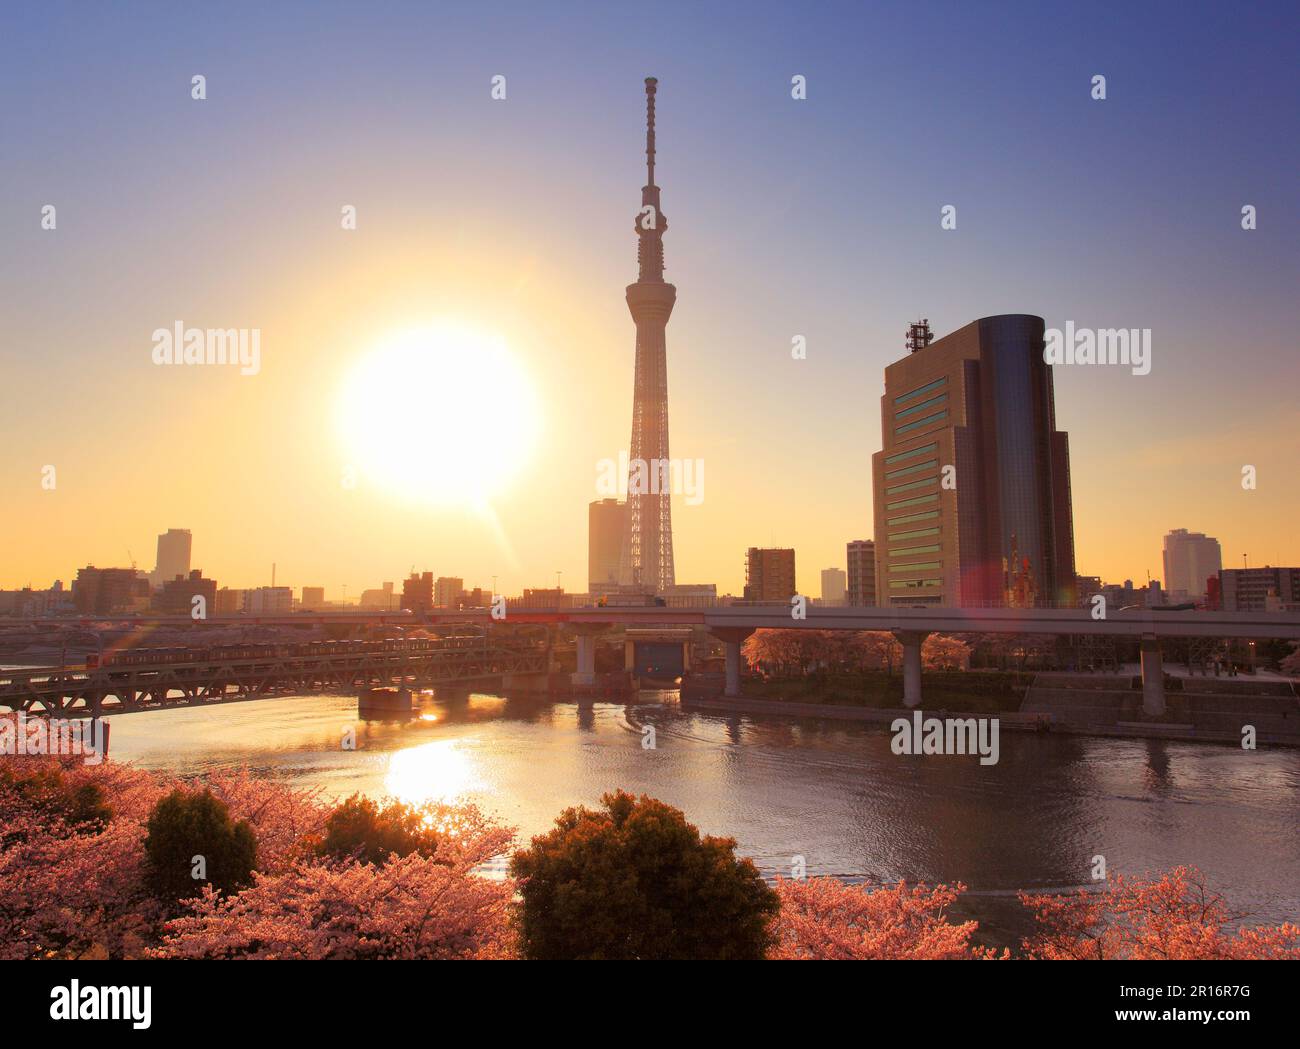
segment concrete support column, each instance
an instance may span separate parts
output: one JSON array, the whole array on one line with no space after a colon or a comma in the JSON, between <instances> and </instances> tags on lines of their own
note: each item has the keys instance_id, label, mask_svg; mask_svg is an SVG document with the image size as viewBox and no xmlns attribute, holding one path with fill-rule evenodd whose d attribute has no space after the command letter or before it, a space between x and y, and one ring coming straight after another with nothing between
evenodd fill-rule
<instances>
[{"instance_id":1,"label":"concrete support column","mask_svg":"<svg viewBox=\"0 0 1300 1049\"><path fill-rule=\"evenodd\" d=\"M595 681L595 656L596 640L594 635L579 633L576 638L576 670L571 679L574 684L581 685L593 685Z\"/></svg>"},{"instance_id":2,"label":"concrete support column","mask_svg":"<svg viewBox=\"0 0 1300 1049\"><path fill-rule=\"evenodd\" d=\"M742 656L741 647L745 639L753 633L755 628L742 628L729 627L712 630L713 635L724 643L725 655L725 682L724 695L728 697L739 697L741 693L740 681Z\"/></svg>"},{"instance_id":3,"label":"concrete support column","mask_svg":"<svg viewBox=\"0 0 1300 1049\"><path fill-rule=\"evenodd\" d=\"M741 641L725 641L725 684L724 695L730 697L737 697L741 696L740 681L741 649Z\"/></svg>"},{"instance_id":4,"label":"concrete support column","mask_svg":"<svg viewBox=\"0 0 1300 1049\"><path fill-rule=\"evenodd\" d=\"M920 706L922 700L921 687L921 672L922 668L921 651L922 645L930 631L904 630L897 630L892 632L903 648L903 666L904 702L908 708L915 708Z\"/></svg>"},{"instance_id":5,"label":"concrete support column","mask_svg":"<svg viewBox=\"0 0 1300 1049\"><path fill-rule=\"evenodd\" d=\"M1159 716L1165 714L1166 706L1163 673L1162 653L1158 639L1144 637L1140 644L1141 669L1143 690L1143 713L1149 716Z\"/></svg>"}]
</instances>

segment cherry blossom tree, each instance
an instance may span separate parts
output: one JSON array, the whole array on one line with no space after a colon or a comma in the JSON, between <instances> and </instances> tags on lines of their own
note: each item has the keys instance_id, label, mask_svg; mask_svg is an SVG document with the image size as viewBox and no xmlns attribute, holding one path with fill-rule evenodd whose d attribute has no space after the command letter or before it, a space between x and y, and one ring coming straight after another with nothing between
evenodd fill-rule
<instances>
[{"instance_id":1,"label":"cherry blossom tree","mask_svg":"<svg viewBox=\"0 0 1300 1049\"><path fill-rule=\"evenodd\" d=\"M1030 958L1053 960L1164 959L1300 959L1300 927L1290 923L1252 928L1232 928L1242 916L1231 913L1222 897L1208 888L1200 870L1182 865L1156 880L1110 877L1103 888L1058 895L1020 893L1022 903L1033 910L1037 928L1022 944Z\"/></svg>"},{"instance_id":2,"label":"cherry blossom tree","mask_svg":"<svg viewBox=\"0 0 1300 1049\"><path fill-rule=\"evenodd\" d=\"M774 925L778 944L770 957L789 960L967 959L991 956L985 949L971 946L970 940L977 927L977 922L951 923L946 915L950 906L965 889L964 885L926 887L920 884L872 887L848 884L832 878L816 878L798 881L779 879L776 886L782 907Z\"/></svg>"}]
</instances>

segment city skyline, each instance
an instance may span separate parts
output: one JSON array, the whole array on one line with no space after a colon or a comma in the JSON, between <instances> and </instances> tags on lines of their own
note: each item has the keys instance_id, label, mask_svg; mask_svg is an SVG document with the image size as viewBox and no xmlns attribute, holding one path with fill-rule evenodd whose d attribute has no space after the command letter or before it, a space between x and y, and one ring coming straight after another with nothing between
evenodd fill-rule
<instances>
[{"instance_id":1,"label":"city skyline","mask_svg":"<svg viewBox=\"0 0 1300 1049\"><path fill-rule=\"evenodd\" d=\"M1001 310L1038 313L1055 329L1072 322L1153 330L1153 371L1056 366L1058 428L1070 432L1077 571L1115 580L1161 575L1160 536L1179 525L1220 537L1225 565L1295 564L1299 493L1285 483L1298 443L1286 398L1266 393L1294 386L1295 260L1285 247L1296 209L1293 141L1267 132L1296 75L1267 54L1276 44L1266 12L1247 15L1240 36L1163 19L1159 10L1125 16L1115 40L1081 29L1089 63L1035 74L1028 97L1021 76L944 45L946 28L991 45L997 28L957 9L925 15L908 33L934 29L939 55L920 79L886 45L897 15L858 16L872 31L868 54L846 62L846 45L774 16L719 50L715 28L663 56L617 42L578 73L551 54L545 62L521 44L493 50L473 30L437 73L399 62L380 72L392 33L370 27L334 83L306 74L347 35L338 18L323 17L304 49L273 74L229 43L223 27L200 16L183 29L163 16L148 36L90 12L53 58L16 51L0 77L29 79L54 101L43 117L5 110L24 153L2 176L7 365L13 395L0 482L9 499L0 587L43 586L85 564L124 565L171 521L193 530L205 574L255 586L277 562L282 578L352 594L421 565L510 590L583 576L596 461L624 448L630 358L620 294L641 74L670 83L672 134L658 148L673 170L674 274L691 291L674 312L674 451L708 462L708 498L674 507L677 575L740 593L748 546L793 546L804 564L841 564L846 541L873 536L868 458L883 446L873 410L908 321L928 315L940 336ZM431 319L463 322L504 338L544 404L539 439L487 522L472 506L430 506L361 480L349 490L333 416L351 366L391 331ZM153 367L149 333L177 322L261 330L258 375ZM964 151L968 174L957 183L895 163L925 146ZM1215 114L1192 165L1169 133L1193 115ZM152 180L143 136L158 131L174 141L167 185ZM1026 46L1046 51L1059 26L1023 8L1016 29ZM1015 140L942 125L978 104L982 127L1027 127ZM85 405L82 427L45 426L53 389L69 405ZM1214 55L1233 92L1163 54ZM187 43L159 66L130 61L161 40ZM338 126L345 130L294 144L276 128ZM624 16L605 14L590 31L617 41ZM109 105L119 123L118 140L94 131ZM386 116L363 126L348 123L364 101ZM278 42L292 19L272 12L263 28ZM208 98L190 98L190 77L207 67ZM1106 101L1088 97L1094 71L1110 77ZM1259 207L1259 228L1240 229L1241 205ZM41 206L58 205L58 228L41 230ZM357 207L357 229L339 229L339 207ZM222 154L248 159L233 171L206 163ZM957 229L941 230L940 208L957 207ZM492 100L491 77L508 77L508 97ZM1258 488L1241 489L1242 466L1257 467ZM807 76L807 98L790 97L794 75ZM546 163L511 164L522 145ZM791 358L794 338L807 339L807 358ZM57 468L56 488L41 487L45 466Z\"/></svg>"}]
</instances>

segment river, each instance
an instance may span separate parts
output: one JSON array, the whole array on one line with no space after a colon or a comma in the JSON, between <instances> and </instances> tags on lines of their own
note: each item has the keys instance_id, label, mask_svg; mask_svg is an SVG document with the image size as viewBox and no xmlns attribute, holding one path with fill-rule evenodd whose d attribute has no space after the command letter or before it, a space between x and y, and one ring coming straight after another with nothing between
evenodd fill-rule
<instances>
[{"instance_id":1,"label":"river","mask_svg":"<svg viewBox=\"0 0 1300 1049\"><path fill-rule=\"evenodd\" d=\"M112 716L111 759L184 774L244 766L340 797L352 794L471 800L528 836L544 831L567 805L596 805L602 792L621 787L678 805L703 832L731 836L767 875L785 874L801 856L809 873L879 881L963 882L970 888L957 913L979 919L983 943L1015 943L1028 928L1028 917L1013 896L1016 889L1056 889L1087 884L1096 855L1112 870L1133 875L1192 864L1253 923L1298 920L1300 904L1300 749L1246 751L1221 745L1003 732L998 764L984 767L975 757L896 756L882 727L761 715L718 715L683 710L673 693L642 693L630 704L564 702L463 692L421 696L415 718L402 722L359 721L354 697L319 695ZM356 751L340 746L348 726L356 730ZM646 747L645 725L654 727L654 747Z\"/></svg>"}]
</instances>

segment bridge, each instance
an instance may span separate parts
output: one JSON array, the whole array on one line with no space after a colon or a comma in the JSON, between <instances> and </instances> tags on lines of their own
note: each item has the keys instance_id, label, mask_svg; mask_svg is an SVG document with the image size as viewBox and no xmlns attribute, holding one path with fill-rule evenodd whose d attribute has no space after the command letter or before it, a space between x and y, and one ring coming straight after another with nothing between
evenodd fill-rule
<instances>
[{"instance_id":1,"label":"bridge","mask_svg":"<svg viewBox=\"0 0 1300 1049\"><path fill-rule=\"evenodd\" d=\"M1241 612L1149 609L1121 609L1096 619L1091 609L1056 608L1044 609L915 607L808 607L804 618L794 618L789 604L738 604L703 607L623 606L531 607L523 602L508 602L504 617L497 619L489 609L433 609L419 613L353 610L264 615L213 616L196 621L187 616L112 616L5 620L14 623L88 626L110 622L179 626L306 626L435 628L460 624L540 624L563 627L577 638L577 667L574 679L578 684L594 680L595 639L610 627L702 627L724 644L726 656L726 695L739 695L741 643L756 630L767 628L889 632L900 642L903 652L904 699L909 708L921 705L921 645L931 633L982 633L1031 635L1131 637L1140 641L1145 712L1157 716L1165 711L1161 641L1175 638L1272 639L1300 640L1300 611ZM0 705L7 697L34 692L33 684L19 684L12 674L0 681ZM344 688L364 683L360 667ZM91 697L102 689L103 681L82 688ZM123 680L119 686L129 692L132 683ZM287 670L283 681L294 681Z\"/></svg>"},{"instance_id":2,"label":"bridge","mask_svg":"<svg viewBox=\"0 0 1300 1049\"><path fill-rule=\"evenodd\" d=\"M69 668L36 668L0 672L0 706L31 715L86 717L322 691L354 691L386 686L419 688L517 675L545 674L550 666L550 647L544 643L491 641L486 636L475 638L454 637L421 642L418 648L402 642L388 642L355 650L346 645L271 645L258 652L251 646L233 654L214 650L192 650L160 662L143 655L121 665Z\"/></svg>"}]
</instances>

